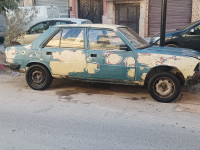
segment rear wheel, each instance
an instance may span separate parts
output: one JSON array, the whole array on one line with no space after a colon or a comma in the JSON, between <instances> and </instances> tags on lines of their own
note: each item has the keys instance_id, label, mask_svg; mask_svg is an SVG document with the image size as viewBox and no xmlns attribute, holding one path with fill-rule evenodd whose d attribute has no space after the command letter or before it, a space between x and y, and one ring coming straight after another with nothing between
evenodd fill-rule
<instances>
[{"instance_id":1,"label":"rear wheel","mask_svg":"<svg viewBox=\"0 0 200 150\"><path fill-rule=\"evenodd\" d=\"M53 79L49 71L49 70L44 67L40 65L34 65L30 67L29 68L26 73L26 79L27 83L32 89L37 90L43 90L49 87L51 84L53 80Z\"/></svg>"},{"instance_id":2,"label":"rear wheel","mask_svg":"<svg viewBox=\"0 0 200 150\"><path fill-rule=\"evenodd\" d=\"M179 95L181 90L181 85L179 79L174 75L170 73L165 72L163 73L158 73L153 76L149 81L148 88L150 94L156 101L165 103L169 103L173 101L178 98Z\"/></svg>"}]
</instances>

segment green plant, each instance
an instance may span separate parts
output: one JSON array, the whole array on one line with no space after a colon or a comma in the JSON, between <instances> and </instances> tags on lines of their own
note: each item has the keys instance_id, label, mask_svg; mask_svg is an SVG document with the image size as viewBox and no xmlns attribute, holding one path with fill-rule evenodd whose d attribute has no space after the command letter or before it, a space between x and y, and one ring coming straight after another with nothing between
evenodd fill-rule
<instances>
[{"instance_id":1,"label":"green plant","mask_svg":"<svg viewBox=\"0 0 200 150\"><path fill-rule=\"evenodd\" d=\"M24 36L25 34L25 27L34 20L34 19L37 15L38 11L36 7L29 7L31 8L18 9L12 10L14 11L9 11L6 13L7 19L7 31L5 35L5 39L4 46L5 47L11 46L16 44L13 42L17 41L17 39Z\"/></svg>"}]
</instances>

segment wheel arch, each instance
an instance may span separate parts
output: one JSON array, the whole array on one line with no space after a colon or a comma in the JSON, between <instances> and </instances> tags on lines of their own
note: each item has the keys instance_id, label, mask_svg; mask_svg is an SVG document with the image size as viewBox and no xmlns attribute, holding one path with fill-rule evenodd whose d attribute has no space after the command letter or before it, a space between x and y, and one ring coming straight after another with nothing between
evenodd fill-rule
<instances>
[{"instance_id":1,"label":"wheel arch","mask_svg":"<svg viewBox=\"0 0 200 150\"><path fill-rule=\"evenodd\" d=\"M157 66L153 68L148 72L144 82L146 86L148 83L148 82L153 75L157 73L164 72L169 72L177 77L180 81L180 82L182 86L185 82L185 79L182 73L178 68L170 66L165 66L166 65L162 66Z\"/></svg>"},{"instance_id":2,"label":"wheel arch","mask_svg":"<svg viewBox=\"0 0 200 150\"><path fill-rule=\"evenodd\" d=\"M172 44L177 45L179 47L183 46L178 42L176 41L166 41L165 45L168 46L166 45Z\"/></svg>"},{"instance_id":3,"label":"wheel arch","mask_svg":"<svg viewBox=\"0 0 200 150\"><path fill-rule=\"evenodd\" d=\"M26 65L26 69L28 66L28 68L34 65L40 65L44 67L51 73L50 69L47 67L48 66L40 62L30 62Z\"/></svg>"}]
</instances>

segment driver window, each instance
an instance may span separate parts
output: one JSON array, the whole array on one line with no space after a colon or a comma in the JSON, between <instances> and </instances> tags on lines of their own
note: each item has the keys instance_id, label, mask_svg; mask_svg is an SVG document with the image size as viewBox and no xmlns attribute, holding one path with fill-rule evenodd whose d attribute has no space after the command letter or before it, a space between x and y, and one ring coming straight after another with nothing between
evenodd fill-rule
<instances>
[{"instance_id":1,"label":"driver window","mask_svg":"<svg viewBox=\"0 0 200 150\"><path fill-rule=\"evenodd\" d=\"M126 47L126 45L115 33L115 32L109 30L101 29L90 29L89 32L89 48L95 50L123 50L123 47Z\"/></svg>"},{"instance_id":2,"label":"driver window","mask_svg":"<svg viewBox=\"0 0 200 150\"><path fill-rule=\"evenodd\" d=\"M48 29L50 25L50 22L42 22L44 23L40 23L34 26L29 30L29 34L33 34L42 33Z\"/></svg>"}]
</instances>

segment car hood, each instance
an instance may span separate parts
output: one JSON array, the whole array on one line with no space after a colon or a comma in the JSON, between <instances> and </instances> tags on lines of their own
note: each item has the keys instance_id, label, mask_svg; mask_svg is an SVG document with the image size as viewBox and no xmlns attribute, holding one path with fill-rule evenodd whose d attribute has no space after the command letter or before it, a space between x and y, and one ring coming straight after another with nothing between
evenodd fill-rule
<instances>
[{"instance_id":1,"label":"car hood","mask_svg":"<svg viewBox=\"0 0 200 150\"><path fill-rule=\"evenodd\" d=\"M151 46L151 47L143 49L139 49L138 53L151 53L158 54L173 55L180 56L193 57L197 55L199 55L200 57L200 52L194 50L183 48L165 47L167 46L163 47L157 46Z\"/></svg>"}]
</instances>

